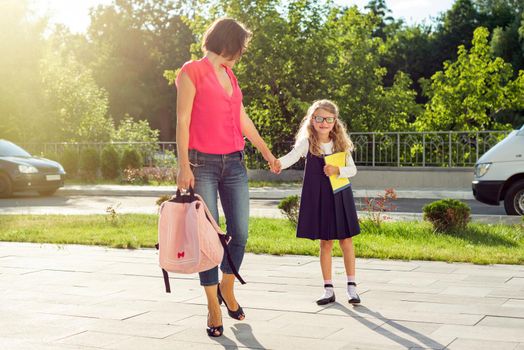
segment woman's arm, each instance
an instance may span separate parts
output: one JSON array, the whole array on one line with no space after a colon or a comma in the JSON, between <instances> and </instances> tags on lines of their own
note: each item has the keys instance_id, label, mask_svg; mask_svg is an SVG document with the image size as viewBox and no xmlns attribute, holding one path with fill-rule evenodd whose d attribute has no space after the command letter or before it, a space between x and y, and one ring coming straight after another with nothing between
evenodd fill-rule
<instances>
[{"instance_id":1,"label":"woman's arm","mask_svg":"<svg viewBox=\"0 0 524 350\"><path fill-rule=\"evenodd\" d=\"M185 72L181 72L177 84L177 122L176 137L178 161L177 187L184 189L188 189L190 187L194 187L194 176L190 167L188 151L189 137L189 127L191 119L191 114L193 106L193 101L195 96L196 90L194 85L189 77Z\"/></svg>"},{"instance_id":2,"label":"woman's arm","mask_svg":"<svg viewBox=\"0 0 524 350\"><path fill-rule=\"evenodd\" d=\"M244 107L242 103L241 108L241 112L240 116L241 128L243 135L247 137L250 142L260 151L266 161L269 163L270 167L273 167L274 162L276 159L272 153L267 146L265 142L259 134L255 126L252 121L247 115Z\"/></svg>"}]
</instances>

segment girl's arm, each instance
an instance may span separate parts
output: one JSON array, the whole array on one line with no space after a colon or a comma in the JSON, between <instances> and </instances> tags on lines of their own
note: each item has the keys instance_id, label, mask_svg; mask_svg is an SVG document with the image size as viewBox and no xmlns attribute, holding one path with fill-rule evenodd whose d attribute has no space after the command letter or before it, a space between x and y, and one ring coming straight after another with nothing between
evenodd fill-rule
<instances>
[{"instance_id":1,"label":"girl's arm","mask_svg":"<svg viewBox=\"0 0 524 350\"><path fill-rule=\"evenodd\" d=\"M357 169L353 159L350 152L349 149L346 153L346 166L344 167L339 167L339 173L338 177L341 178L349 178L355 176L357 172Z\"/></svg>"},{"instance_id":2,"label":"girl's arm","mask_svg":"<svg viewBox=\"0 0 524 350\"><path fill-rule=\"evenodd\" d=\"M241 120L241 128L242 132L249 140L261 153L270 166L273 167L276 159L267 146L265 142L261 137L252 121L247 115L244 108L243 103L241 106L240 122Z\"/></svg>"},{"instance_id":3,"label":"girl's arm","mask_svg":"<svg viewBox=\"0 0 524 350\"><path fill-rule=\"evenodd\" d=\"M299 140L292 150L289 153L278 159L280 165L279 170L288 168L297 162L302 157L306 156L309 147L309 143L307 139Z\"/></svg>"},{"instance_id":4,"label":"girl's arm","mask_svg":"<svg viewBox=\"0 0 524 350\"><path fill-rule=\"evenodd\" d=\"M179 188L186 189L190 187L194 187L194 176L190 166L188 153L189 135L189 127L191 119L191 114L193 106L193 101L195 96L196 90L194 85L189 77L185 72L181 72L177 84L177 120L176 137L178 164L177 185Z\"/></svg>"}]
</instances>

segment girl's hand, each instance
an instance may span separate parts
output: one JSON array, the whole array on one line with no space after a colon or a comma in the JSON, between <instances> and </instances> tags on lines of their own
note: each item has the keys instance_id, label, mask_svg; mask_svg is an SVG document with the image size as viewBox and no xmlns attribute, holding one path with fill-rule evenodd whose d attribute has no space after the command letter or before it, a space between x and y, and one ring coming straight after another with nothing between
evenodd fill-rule
<instances>
[{"instance_id":1,"label":"girl's hand","mask_svg":"<svg viewBox=\"0 0 524 350\"><path fill-rule=\"evenodd\" d=\"M177 176L177 187L180 189L189 189L190 187L194 189L194 184L195 182L194 175L190 167L191 166L183 166L179 168Z\"/></svg>"},{"instance_id":2,"label":"girl's hand","mask_svg":"<svg viewBox=\"0 0 524 350\"><path fill-rule=\"evenodd\" d=\"M275 173L276 174L280 174L281 172L281 162L277 159L275 159L275 160L271 166L271 172Z\"/></svg>"},{"instance_id":3,"label":"girl's hand","mask_svg":"<svg viewBox=\"0 0 524 350\"><path fill-rule=\"evenodd\" d=\"M340 173L340 172L338 167L327 164L328 165L325 165L323 169L326 176L339 175Z\"/></svg>"}]
</instances>

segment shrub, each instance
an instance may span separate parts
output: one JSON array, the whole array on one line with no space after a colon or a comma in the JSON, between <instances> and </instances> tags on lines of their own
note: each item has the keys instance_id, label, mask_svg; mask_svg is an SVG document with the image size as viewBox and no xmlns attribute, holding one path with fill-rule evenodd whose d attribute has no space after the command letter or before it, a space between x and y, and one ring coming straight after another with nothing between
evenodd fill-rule
<instances>
[{"instance_id":1,"label":"shrub","mask_svg":"<svg viewBox=\"0 0 524 350\"><path fill-rule=\"evenodd\" d=\"M452 199L442 199L423 206L424 220L431 222L435 230L439 232L447 232L465 228L470 219L471 210L468 205L458 200Z\"/></svg>"},{"instance_id":2,"label":"shrub","mask_svg":"<svg viewBox=\"0 0 524 350\"><path fill-rule=\"evenodd\" d=\"M122 182L130 184L139 185L147 184L148 180L147 176L142 169L138 169L128 168L123 170L123 175Z\"/></svg>"},{"instance_id":3,"label":"shrub","mask_svg":"<svg viewBox=\"0 0 524 350\"><path fill-rule=\"evenodd\" d=\"M128 149L125 149L122 157L121 164L122 169L140 169L142 165L142 160L140 155L138 151L134 149L130 148L126 148Z\"/></svg>"},{"instance_id":4,"label":"shrub","mask_svg":"<svg viewBox=\"0 0 524 350\"><path fill-rule=\"evenodd\" d=\"M82 177L87 180L92 180L96 179L96 178L100 164L100 159L99 154L97 150L92 148L87 148L81 152L80 157L80 169Z\"/></svg>"},{"instance_id":5,"label":"shrub","mask_svg":"<svg viewBox=\"0 0 524 350\"><path fill-rule=\"evenodd\" d=\"M297 195L293 195L285 198L280 201L278 207L291 223L292 223L296 226L298 223L298 217L300 201L300 197Z\"/></svg>"},{"instance_id":6,"label":"shrub","mask_svg":"<svg viewBox=\"0 0 524 350\"><path fill-rule=\"evenodd\" d=\"M166 194L165 194L161 196L156 200L156 205L159 206L166 201L172 198L172 195Z\"/></svg>"},{"instance_id":7,"label":"shrub","mask_svg":"<svg viewBox=\"0 0 524 350\"><path fill-rule=\"evenodd\" d=\"M123 177L122 181L126 183L137 184L145 184L149 183L158 184L165 183L174 184L176 181L176 171L171 168L146 167L139 169L135 169L129 168L123 170Z\"/></svg>"},{"instance_id":8,"label":"shrub","mask_svg":"<svg viewBox=\"0 0 524 350\"><path fill-rule=\"evenodd\" d=\"M117 178L119 174L120 168L119 154L113 146L106 146L103 150L101 156L101 168L102 176L106 179L113 179Z\"/></svg>"},{"instance_id":9,"label":"shrub","mask_svg":"<svg viewBox=\"0 0 524 350\"><path fill-rule=\"evenodd\" d=\"M72 149L66 149L61 156L59 161L60 163L64 168L67 174L67 177L70 178L74 177L78 174L79 168L79 155L77 151Z\"/></svg>"},{"instance_id":10,"label":"shrub","mask_svg":"<svg viewBox=\"0 0 524 350\"><path fill-rule=\"evenodd\" d=\"M376 198L368 198L367 195L364 199L365 206L362 210L368 212L369 220L373 223L378 227L382 224L383 221L390 218L382 213L396 210L396 206L392 202L397 199L397 194L393 188L385 189L384 194L380 195Z\"/></svg>"}]
</instances>

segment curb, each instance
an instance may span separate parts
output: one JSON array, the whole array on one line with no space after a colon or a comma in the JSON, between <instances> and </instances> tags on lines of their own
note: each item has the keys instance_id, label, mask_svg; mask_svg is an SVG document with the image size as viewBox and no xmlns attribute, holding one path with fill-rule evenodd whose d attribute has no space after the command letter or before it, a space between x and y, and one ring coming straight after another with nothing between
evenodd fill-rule
<instances>
[{"instance_id":1,"label":"curb","mask_svg":"<svg viewBox=\"0 0 524 350\"><path fill-rule=\"evenodd\" d=\"M73 185L60 188L58 193L64 195L75 195L102 196L110 194L114 196L158 196L173 194L176 188L172 186L129 186L107 185L93 185L89 186L79 185ZM467 200L474 200L471 190L462 189L458 190L420 189L408 189L406 190L396 190L397 198L428 199L438 199L449 198ZM249 189L250 199L282 199L288 196L301 194L301 187L295 187L286 188L278 187L257 187ZM367 197L371 198L376 197L385 191L382 189L357 189L353 191L355 198L362 198Z\"/></svg>"}]
</instances>

